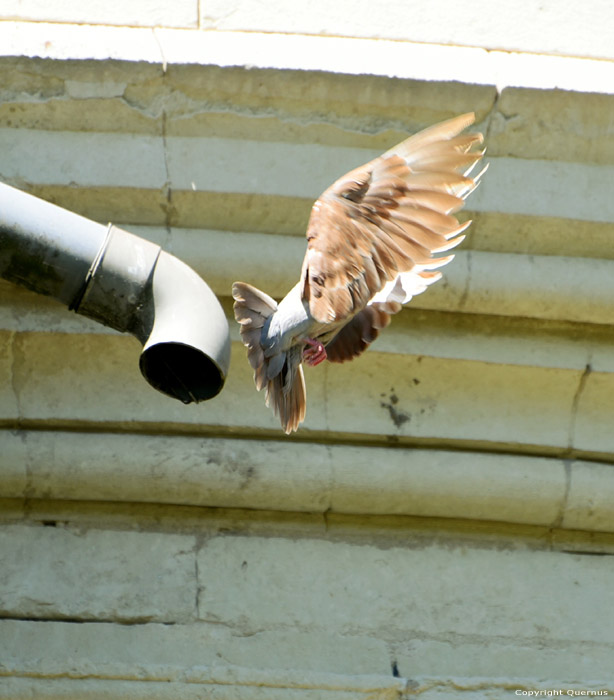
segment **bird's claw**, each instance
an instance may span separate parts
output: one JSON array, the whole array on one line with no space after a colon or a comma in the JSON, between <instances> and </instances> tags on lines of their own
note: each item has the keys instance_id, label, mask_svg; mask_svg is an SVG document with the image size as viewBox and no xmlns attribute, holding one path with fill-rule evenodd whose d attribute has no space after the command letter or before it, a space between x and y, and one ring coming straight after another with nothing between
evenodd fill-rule
<instances>
[{"instance_id":1,"label":"bird's claw","mask_svg":"<svg viewBox=\"0 0 614 700\"><path fill-rule=\"evenodd\" d=\"M308 338L304 340L306 346L303 350L303 360L310 366L315 366L324 361L327 357L326 349L320 341Z\"/></svg>"}]
</instances>

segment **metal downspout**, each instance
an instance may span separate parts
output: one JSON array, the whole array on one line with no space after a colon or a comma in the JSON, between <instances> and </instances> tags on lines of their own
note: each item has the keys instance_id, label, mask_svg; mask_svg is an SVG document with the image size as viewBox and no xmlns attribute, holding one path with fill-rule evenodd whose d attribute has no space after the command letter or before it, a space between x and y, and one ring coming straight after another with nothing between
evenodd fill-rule
<instances>
[{"instance_id":1,"label":"metal downspout","mask_svg":"<svg viewBox=\"0 0 614 700\"><path fill-rule=\"evenodd\" d=\"M228 324L221 305L207 284L190 267L155 244L114 226L104 226L0 182L0 276L35 292L55 298L71 309L115 330L134 334L144 346L139 362L141 372L150 384L163 393L187 403L214 398L222 389L229 369L230 347Z\"/></svg>"}]
</instances>

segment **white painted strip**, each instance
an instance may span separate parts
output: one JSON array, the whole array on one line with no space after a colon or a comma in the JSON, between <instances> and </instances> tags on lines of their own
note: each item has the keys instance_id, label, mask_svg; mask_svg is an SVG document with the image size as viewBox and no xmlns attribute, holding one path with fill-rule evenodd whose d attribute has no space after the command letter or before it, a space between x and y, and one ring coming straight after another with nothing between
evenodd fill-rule
<instances>
[{"instance_id":1,"label":"white painted strip","mask_svg":"<svg viewBox=\"0 0 614 700\"><path fill-rule=\"evenodd\" d=\"M151 29L67 24L55 24L40 22L22 22L0 21L0 55L13 56L37 57L61 60L79 59L141 61L162 64L162 56L159 45Z\"/></svg>"},{"instance_id":2,"label":"white painted strip","mask_svg":"<svg viewBox=\"0 0 614 700\"><path fill-rule=\"evenodd\" d=\"M580 4L574 0L518 0L493 4L491 0L474 0L469 4L439 0L388 0L384 3L375 3L368 0L316 0L298 5L284 0L242 0L229 8L228 0L208 0L203 7L203 27L225 30L321 35L332 37L367 37L382 40L392 39L400 43L410 40L417 42L482 47L493 49L614 58L613 48L608 32L599 30L614 26L614 7L610 0L586 0Z\"/></svg>"},{"instance_id":3,"label":"white painted strip","mask_svg":"<svg viewBox=\"0 0 614 700\"><path fill-rule=\"evenodd\" d=\"M508 85L548 89L554 88L611 94L614 90L614 63L604 60L492 50L469 46L364 38L341 38L337 36L312 36L271 32L207 31L176 29L155 29L15 22L0 22L0 55L19 56L36 56L55 59L114 59L165 64L172 63L322 71L355 75L378 75L418 80L457 81L465 83L496 86L500 89Z\"/></svg>"},{"instance_id":4,"label":"white painted strip","mask_svg":"<svg viewBox=\"0 0 614 700\"><path fill-rule=\"evenodd\" d=\"M85 3L80 0L63 0L59 3L50 3L45 0L29 0L25 3L21 0L3 0L1 13L3 17L17 17L23 20L61 22L67 22L81 24L96 24L136 26L196 27L198 22L197 0L174 0L172 4L162 0L116 0L92 1Z\"/></svg>"},{"instance_id":5,"label":"white painted strip","mask_svg":"<svg viewBox=\"0 0 614 700\"><path fill-rule=\"evenodd\" d=\"M550 56L445 44L436 39L432 42L389 41L382 39L358 38L297 34L226 31L206 32L206 42L195 33L169 29L156 30L168 63L191 63L332 72L353 75L378 75L407 79L437 81L456 81L464 83L496 86L500 89L507 86L518 86L547 89L556 88L586 92L612 93L614 89L614 64L606 61L564 56Z\"/></svg>"}]
</instances>

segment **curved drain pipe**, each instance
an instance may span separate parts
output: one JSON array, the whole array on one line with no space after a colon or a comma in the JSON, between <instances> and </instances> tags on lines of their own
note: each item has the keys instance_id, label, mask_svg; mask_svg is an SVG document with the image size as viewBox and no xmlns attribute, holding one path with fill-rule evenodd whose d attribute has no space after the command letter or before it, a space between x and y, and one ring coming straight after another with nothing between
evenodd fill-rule
<instances>
[{"instance_id":1,"label":"curved drain pipe","mask_svg":"<svg viewBox=\"0 0 614 700\"><path fill-rule=\"evenodd\" d=\"M0 277L56 299L78 313L119 331L133 334L144 345L139 364L142 374L152 386L167 395L187 403L211 399L222 390L228 371L230 359L230 345L228 324L221 305L207 284L191 268L153 243L112 225L104 226L0 182Z\"/></svg>"}]
</instances>

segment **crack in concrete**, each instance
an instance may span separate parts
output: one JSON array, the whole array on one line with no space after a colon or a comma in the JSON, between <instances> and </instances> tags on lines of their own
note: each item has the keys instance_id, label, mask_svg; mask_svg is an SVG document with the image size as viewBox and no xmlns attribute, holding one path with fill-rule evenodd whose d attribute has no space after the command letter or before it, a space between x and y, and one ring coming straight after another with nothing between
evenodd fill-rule
<instances>
[{"instance_id":1,"label":"crack in concrete","mask_svg":"<svg viewBox=\"0 0 614 700\"><path fill-rule=\"evenodd\" d=\"M484 140L485 145L487 146L491 135L493 126L494 118L496 114L500 114L499 109L499 102L501 98L503 90L497 87L496 88L495 95L491 106L487 114L486 119L485 139Z\"/></svg>"},{"instance_id":2,"label":"crack in concrete","mask_svg":"<svg viewBox=\"0 0 614 700\"><path fill-rule=\"evenodd\" d=\"M202 582L202 578L199 563L199 556L203 549L211 538L211 535L201 532L194 534L194 544L192 551L194 559L195 593L195 618L197 622L202 622L201 615L201 595L205 593L206 587Z\"/></svg>"},{"instance_id":3,"label":"crack in concrete","mask_svg":"<svg viewBox=\"0 0 614 700\"><path fill-rule=\"evenodd\" d=\"M332 513L333 503L333 496L337 479L335 472L335 463L333 457L333 450L331 445L326 445L325 449L328 461L328 472L329 476L328 481L326 501L326 506L322 513L322 517L324 525L325 532L329 532L329 514Z\"/></svg>"},{"instance_id":4,"label":"crack in concrete","mask_svg":"<svg viewBox=\"0 0 614 700\"><path fill-rule=\"evenodd\" d=\"M565 490L563 496L558 526L562 526L562 524L568 505L570 489L571 489L572 463L568 460L564 460L565 478Z\"/></svg>"},{"instance_id":5,"label":"crack in concrete","mask_svg":"<svg viewBox=\"0 0 614 700\"><path fill-rule=\"evenodd\" d=\"M461 311L464 309L470 292L472 272L472 252L469 248L466 252L467 267L466 278L464 288L459 299L458 304L458 310ZM472 222L472 226L474 225Z\"/></svg>"},{"instance_id":6,"label":"crack in concrete","mask_svg":"<svg viewBox=\"0 0 614 700\"><path fill-rule=\"evenodd\" d=\"M165 84L168 73L168 63L164 51L163 45L154 26L152 33L160 52L162 71L162 80L163 88L161 99L161 134L163 150L164 167L166 179L163 188L165 199L164 211L165 219L165 226L167 239L163 247L171 252L172 246L171 230L173 211L171 176L169 160L168 143L168 129L167 125L168 119L168 108L169 94Z\"/></svg>"},{"instance_id":7,"label":"crack in concrete","mask_svg":"<svg viewBox=\"0 0 614 700\"><path fill-rule=\"evenodd\" d=\"M591 361L591 357L589 356L587 363L578 383L577 388L572 400L568 433L568 449L571 450L573 449L579 402L584 391L589 377L592 371Z\"/></svg>"},{"instance_id":8,"label":"crack in concrete","mask_svg":"<svg viewBox=\"0 0 614 700\"><path fill-rule=\"evenodd\" d=\"M17 331L10 330L7 346L8 363L10 375L10 382L11 390L13 394L15 402L17 428L21 423L22 417L21 388L17 376L17 368L18 360L15 347L17 335Z\"/></svg>"},{"instance_id":9,"label":"crack in concrete","mask_svg":"<svg viewBox=\"0 0 614 700\"><path fill-rule=\"evenodd\" d=\"M164 247L170 249L171 237L172 214L173 210L171 177L168 151L167 128L167 115L166 106L163 106L162 117L162 136L164 164L166 179L164 186L165 202L164 212L165 218L165 225L167 237L166 245Z\"/></svg>"},{"instance_id":10,"label":"crack in concrete","mask_svg":"<svg viewBox=\"0 0 614 700\"><path fill-rule=\"evenodd\" d=\"M18 378L18 365L21 359L16 349L17 331L10 331L7 346L8 362L9 366L11 390L13 394L15 402L15 414L14 427L18 432L21 441L26 445L28 437L28 432L23 429L23 410L21 398L21 383ZM29 453L26 448L26 457L23 464L25 479L23 490L23 503L24 517L28 518L30 509L29 501L35 491L33 470L30 462Z\"/></svg>"},{"instance_id":11,"label":"crack in concrete","mask_svg":"<svg viewBox=\"0 0 614 700\"><path fill-rule=\"evenodd\" d=\"M196 620L200 620L200 597L201 591L200 576L198 560L198 556L199 548L197 543L194 548L194 562L195 588L195 614Z\"/></svg>"},{"instance_id":12,"label":"crack in concrete","mask_svg":"<svg viewBox=\"0 0 614 700\"><path fill-rule=\"evenodd\" d=\"M580 377L577 388L572 399L568 432L568 451L571 452L573 447L579 403L589 377L592 371L591 360L591 356L589 355L586 366ZM552 530L561 528L566 513L571 486L572 466L572 461L565 459L563 461L565 472L565 488L559 513L555 521L552 525Z\"/></svg>"},{"instance_id":13,"label":"crack in concrete","mask_svg":"<svg viewBox=\"0 0 614 700\"><path fill-rule=\"evenodd\" d=\"M554 551L561 551L554 547L553 539L554 531L561 528L564 517L566 513L571 485L571 468L572 462L569 460L563 460L565 479L565 486L563 495L561 499L561 504L557 515L550 528L549 536L551 549Z\"/></svg>"}]
</instances>

